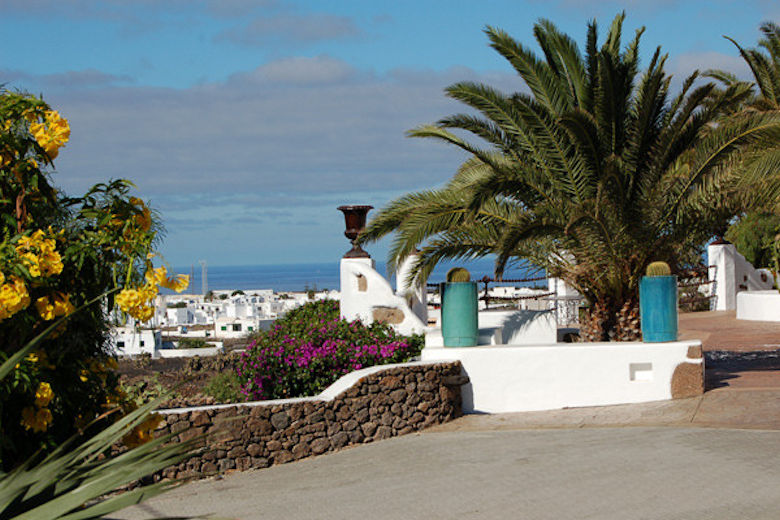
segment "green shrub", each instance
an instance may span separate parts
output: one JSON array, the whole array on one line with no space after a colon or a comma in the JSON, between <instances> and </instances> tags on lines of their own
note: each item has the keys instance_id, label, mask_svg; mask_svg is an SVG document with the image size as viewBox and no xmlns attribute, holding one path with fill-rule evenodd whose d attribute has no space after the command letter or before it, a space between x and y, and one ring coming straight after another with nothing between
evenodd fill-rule
<instances>
[{"instance_id":1,"label":"green shrub","mask_svg":"<svg viewBox=\"0 0 780 520\"><path fill-rule=\"evenodd\" d=\"M780 229L780 216L766 212L751 212L741 217L735 224L731 225L725 235L726 239L734 244L737 250L752 264L756 267L772 267L772 244L776 235Z\"/></svg>"},{"instance_id":2,"label":"green shrub","mask_svg":"<svg viewBox=\"0 0 780 520\"><path fill-rule=\"evenodd\" d=\"M239 402L244 399L240 391L241 383L237 375L233 372L226 372L212 377L207 384L204 389L205 394L215 398L219 402L225 403L228 402Z\"/></svg>"},{"instance_id":3,"label":"green shrub","mask_svg":"<svg viewBox=\"0 0 780 520\"><path fill-rule=\"evenodd\" d=\"M182 338L178 340L178 349L187 349L208 348L213 346L203 339L199 338Z\"/></svg>"}]
</instances>

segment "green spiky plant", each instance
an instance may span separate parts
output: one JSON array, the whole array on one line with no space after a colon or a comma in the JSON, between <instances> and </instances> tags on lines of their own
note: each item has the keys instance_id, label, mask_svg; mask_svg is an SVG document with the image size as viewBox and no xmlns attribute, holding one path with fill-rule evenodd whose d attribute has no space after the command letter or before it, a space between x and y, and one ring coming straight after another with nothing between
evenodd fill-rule
<instances>
[{"instance_id":1,"label":"green spiky plant","mask_svg":"<svg viewBox=\"0 0 780 520\"><path fill-rule=\"evenodd\" d=\"M471 280L469 271L467 269L460 267L453 267L447 272L446 277L446 281L451 283L458 282L468 282Z\"/></svg>"},{"instance_id":2,"label":"green spiky plant","mask_svg":"<svg viewBox=\"0 0 780 520\"><path fill-rule=\"evenodd\" d=\"M171 436L163 436L117 455L110 455L111 449L135 428L142 424L165 397L164 396L141 406L91 437L85 438L74 437L47 455L34 456L7 473L0 472L0 520L85 520L99 518L157 495L174 485L172 481L140 486L126 492L108 495L124 486L181 461L194 447L196 440L165 445ZM6 360L0 367L0 382L12 376L16 366L50 334L69 317L64 317L56 321Z\"/></svg>"},{"instance_id":3,"label":"green spiky plant","mask_svg":"<svg viewBox=\"0 0 780 520\"><path fill-rule=\"evenodd\" d=\"M761 169L772 168L780 172L780 147L776 146L763 155L766 166L757 170L758 175L747 178L748 183L752 183L755 189L742 191L749 211L730 227L726 236L749 261L758 267L766 267L774 262L776 240L775 235L780 232L778 224L780 209L777 202L780 198L780 178L776 176L760 179ZM780 109L780 26L768 21L760 26L761 37L756 48L744 48L732 38L726 37L738 50L740 55L751 70L756 89L755 95L746 101L743 109L748 112L778 113ZM734 74L718 70L710 70L705 74L718 80L728 89L741 82Z\"/></svg>"},{"instance_id":4,"label":"green spiky plant","mask_svg":"<svg viewBox=\"0 0 780 520\"><path fill-rule=\"evenodd\" d=\"M529 90L506 94L484 84L461 82L446 88L447 95L467 105L471 112L453 115L409 131L410 136L438 139L470 154L446 187L409 194L393 201L377 213L359 239L363 244L394 233L388 265L397 266L416 248L420 250L414 273L423 282L440 260L496 255L496 275L500 276L509 261L526 260L573 286L584 296L589 310L582 323L581 337L592 341L636 339L635 328L623 327L637 313L638 283L652 256L675 266L744 208L733 196L745 171L753 169L755 180L774 172L759 154L780 141L780 114L769 112L753 112L730 117L750 95L750 85L738 82L719 90L714 82L701 82L697 71L683 81L680 93L670 92L671 77L663 70L667 58L658 47L643 70L639 65L641 28L625 47L621 42L624 14L612 22L603 44L599 45L596 22L589 23L584 50L549 21L541 20L533 30L542 52L540 56L499 29L488 27L485 31L493 48L509 61ZM468 132L478 139L474 143L451 130Z\"/></svg>"},{"instance_id":5,"label":"green spiky plant","mask_svg":"<svg viewBox=\"0 0 780 520\"><path fill-rule=\"evenodd\" d=\"M671 276L671 271L670 266L665 262L660 261L656 261L649 264L646 269L646 276L654 277L659 276Z\"/></svg>"}]
</instances>

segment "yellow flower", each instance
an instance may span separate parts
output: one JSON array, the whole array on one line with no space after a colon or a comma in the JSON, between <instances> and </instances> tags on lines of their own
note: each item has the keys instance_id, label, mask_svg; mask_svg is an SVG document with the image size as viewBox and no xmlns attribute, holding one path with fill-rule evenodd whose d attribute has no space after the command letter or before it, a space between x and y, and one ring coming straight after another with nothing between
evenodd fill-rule
<instances>
[{"instance_id":1,"label":"yellow flower","mask_svg":"<svg viewBox=\"0 0 780 520\"><path fill-rule=\"evenodd\" d=\"M54 396L54 394L49 383L45 382L41 382L36 392L35 405L41 408L47 407Z\"/></svg>"},{"instance_id":2,"label":"yellow flower","mask_svg":"<svg viewBox=\"0 0 780 520\"><path fill-rule=\"evenodd\" d=\"M24 236L19 239L16 246L16 250L23 263L33 277L55 275L62 272L63 266L61 256L56 250L56 241L50 238L46 238L46 234L41 230L37 230L30 236Z\"/></svg>"},{"instance_id":3,"label":"yellow flower","mask_svg":"<svg viewBox=\"0 0 780 520\"><path fill-rule=\"evenodd\" d=\"M41 274L38 257L32 252L22 253L21 258L22 262L32 277L39 277Z\"/></svg>"},{"instance_id":4,"label":"yellow flower","mask_svg":"<svg viewBox=\"0 0 780 520\"><path fill-rule=\"evenodd\" d=\"M79 374L80 380L83 382L87 382L89 378L88 377L89 371L85 370L81 370Z\"/></svg>"},{"instance_id":5,"label":"yellow flower","mask_svg":"<svg viewBox=\"0 0 780 520\"><path fill-rule=\"evenodd\" d=\"M147 271L145 275L148 284L154 283L160 286L177 292L181 292L189 286L189 275L176 275L172 277L167 277L167 270L163 265L162 267Z\"/></svg>"},{"instance_id":6,"label":"yellow flower","mask_svg":"<svg viewBox=\"0 0 780 520\"><path fill-rule=\"evenodd\" d=\"M19 277L11 276L0 288L0 320L8 318L12 316L29 305L30 301L29 294L25 285Z\"/></svg>"},{"instance_id":7,"label":"yellow flower","mask_svg":"<svg viewBox=\"0 0 780 520\"><path fill-rule=\"evenodd\" d=\"M177 292L181 292L189 286L189 275L177 275L173 277L167 277L160 285L163 287L173 290Z\"/></svg>"},{"instance_id":8,"label":"yellow flower","mask_svg":"<svg viewBox=\"0 0 780 520\"><path fill-rule=\"evenodd\" d=\"M37 299L35 303L36 308L39 314L44 320L49 321L55 319L54 305L46 295Z\"/></svg>"},{"instance_id":9,"label":"yellow flower","mask_svg":"<svg viewBox=\"0 0 780 520\"><path fill-rule=\"evenodd\" d=\"M69 295L61 292L56 292L53 297L54 312L56 316L65 316L69 315L75 311L75 306L71 303L69 299Z\"/></svg>"},{"instance_id":10,"label":"yellow flower","mask_svg":"<svg viewBox=\"0 0 780 520\"><path fill-rule=\"evenodd\" d=\"M75 308L69 300L69 295L60 292L56 292L51 297L45 296L38 298L35 303L36 308L43 319L47 321L54 319L56 317L68 315L74 312Z\"/></svg>"},{"instance_id":11,"label":"yellow flower","mask_svg":"<svg viewBox=\"0 0 780 520\"><path fill-rule=\"evenodd\" d=\"M30 124L30 132L52 161L57 157L60 148L66 144L70 136L70 128L67 120L61 117L58 112L49 110L44 113L44 122L40 123L36 121Z\"/></svg>"},{"instance_id":12,"label":"yellow flower","mask_svg":"<svg viewBox=\"0 0 780 520\"><path fill-rule=\"evenodd\" d=\"M144 422L137 426L128 434L123 439L124 444L131 448L138 446L147 442L154 438L153 431L162 423L163 418L157 414L151 414Z\"/></svg>"},{"instance_id":13,"label":"yellow flower","mask_svg":"<svg viewBox=\"0 0 780 520\"><path fill-rule=\"evenodd\" d=\"M129 312L133 308L137 306L140 302L140 296L137 290L133 289L124 289L115 297L116 304L125 312Z\"/></svg>"},{"instance_id":14,"label":"yellow flower","mask_svg":"<svg viewBox=\"0 0 780 520\"><path fill-rule=\"evenodd\" d=\"M49 425L53 419L51 412L48 408L43 408L35 409L31 407L25 407L22 411L22 419L21 424L28 430L33 430L33 432L42 432L47 430Z\"/></svg>"},{"instance_id":15,"label":"yellow flower","mask_svg":"<svg viewBox=\"0 0 780 520\"><path fill-rule=\"evenodd\" d=\"M151 306L145 305L136 308L134 314L130 314L140 322L145 322L150 320L154 315L155 308Z\"/></svg>"},{"instance_id":16,"label":"yellow flower","mask_svg":"<svg viewBox=\"0 0 780 520\"><path fill-rule=\"evenodd\" d=\"M150 320L154 315L154 306L149 304L158 294L158 288L156 284L160 271L158 270L150 270L144 275L148 283L136 289L123 289L117 296L115 301L122 311L126 312L137 320L142 322ZM164 278L164 268L160 268L163 276Z\"/></svg>"},{"instance_id":17,"label":"yellow flower","mask_svg":"<svg viewBox=\"0 0 780 520\"><path fill-rule=\"evenodd\" d=\"M166 267L162 266L154 269L149 269L145 274L145 278L148 285L153 285L151 284L159 285L165 280L167 275L167 271Z\"/></svg>"},{"instance_id":18,"label":"yellow flower","mask_svg":"<svg viewBox=\"0 0 780 520\"><path fill-rule=\"evenodd\" d=\"M28 354L25 358L25 361L34 364L38 364L42 368L49 369L53 369L55 366L48 362L48 357L45 351L38 351L37 352Z\"/></svg>"}]
</instances>

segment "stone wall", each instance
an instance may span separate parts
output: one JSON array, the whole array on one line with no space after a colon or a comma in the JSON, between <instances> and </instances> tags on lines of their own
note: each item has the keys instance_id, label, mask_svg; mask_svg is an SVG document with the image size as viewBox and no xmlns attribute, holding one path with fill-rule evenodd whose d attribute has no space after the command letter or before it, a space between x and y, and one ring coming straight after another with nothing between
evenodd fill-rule
<instances>
[{"instance_id":1,"label":"stone wall","mask_svg":"<svg viewBox=\"0 0 780 520\"><path fill-rule=\"evenodd\" d=\"M332 451L348 446L375 441L420 430L432 425L447 422L461 415L461 397L460 386L469 380L461 374L461 363L456 362L416 363L373 368L374 372L362 377L354 384L331 398L326 391L318 397L167 410L159 411L166 418L156 434L179 433L173 438L175 443L203 435L202 447L189 459L162 472L162 477L172 478L204 476L218 472L262 468Z\"/></svg>"}]
</instances>

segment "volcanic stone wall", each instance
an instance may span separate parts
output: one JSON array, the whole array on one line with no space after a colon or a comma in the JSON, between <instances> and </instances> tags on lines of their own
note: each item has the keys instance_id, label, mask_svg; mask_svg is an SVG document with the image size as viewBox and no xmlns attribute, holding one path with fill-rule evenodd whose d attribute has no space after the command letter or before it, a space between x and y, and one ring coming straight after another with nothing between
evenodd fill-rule
<instances>
[{"instance_id":1,"label":"volcanic stone wall","mask_svg":"<svg viewBox=\"0 0 780 520\"><path fill-rule=\"evenodd\" d=\"M179 433L172 440L178 442L202 436L201 448L187 460L162 472L164 478L195 477L235 470L267 467L337 450L347 446L371 442L424 429L429 426L446 422L461 415L460 386L469 380L461 374L461 363L452 362L397 365L366 376L329 401L320 397L159 411L166 419L156 434Z\"/></svg>"}]
</instances>

